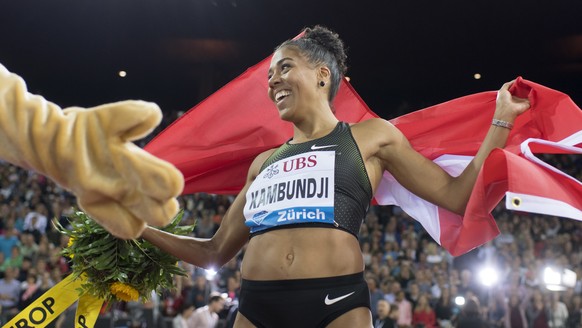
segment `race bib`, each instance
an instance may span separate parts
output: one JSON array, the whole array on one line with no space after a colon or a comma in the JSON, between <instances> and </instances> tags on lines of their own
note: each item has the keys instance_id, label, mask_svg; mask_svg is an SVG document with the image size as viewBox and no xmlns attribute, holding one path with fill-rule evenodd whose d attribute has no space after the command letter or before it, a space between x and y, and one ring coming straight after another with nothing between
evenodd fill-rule
<instances>
[{"instance_id":1,"label":"race bib","mask_svg":"<svg viewBox=\"0 0 582 328\"><path fill-rule=\"evenodd\" d=\"M286 158L271 164L260 173L250 187L246 194L246 203L244 211L247 226L251 227L251 234L271 227L290 224L315 222L334 224L334 193L335 151L314 151Z\"/></svg>"}]
</instances>

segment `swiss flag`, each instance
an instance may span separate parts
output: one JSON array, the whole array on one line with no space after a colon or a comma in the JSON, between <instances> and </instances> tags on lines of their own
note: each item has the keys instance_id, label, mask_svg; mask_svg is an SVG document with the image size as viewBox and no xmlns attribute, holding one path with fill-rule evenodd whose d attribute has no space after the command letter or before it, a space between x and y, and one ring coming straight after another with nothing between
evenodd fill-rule
<instances>
[{"instance_id":1,"label":"swiss flag","mask_svg":"<svg viewBox=\"0 0 582 328\"><path fill-rule=\"evenodd\" d=\"M292 125L279 119L277 109L267 95L268 85L268 70L271 56L254 66L191 109L153 139L144 149L172 163L184 174L185 182L184 194L199 192L222 194L237 194L242 188L246 180L246 173L254 158L261 152L279 146L292 136ZM338 119L348 122L357 122L378 116L371 111L347 82L343 80L334 103Z\"/></svg>"},{"instance_id":2,"label":"swiss flag","mask_svg":"<svg viewBox=\"0 0 582 328\"><path fill-rule=\"evenodd\" d=\"M430 235L453 255L460 255L494 238L499 232L490 212L507 193L508 208L567 217L582 220L582 184L577 180L538 160L532 154L542 152L578 154L582 143L582 111L564 94L518 77L511 90L514 95L530 98L531 109L519 117L510 135L506 148L493 151L483 166L472 194L464 217L449 212L417 197L403 188L386 172L375 196L376 201L381 205L397 204L423 225ZM185 176L184 194L199 192L223 194L237 194L244 185L248 168L255 156L263 151L279 146L292 136L292 125L279 119L276 108L267 96L267 73L270 57L254 66L194 107L154 138L146 147L149 152L174 164ZM485 92L460 98L408 114L391 120L408 138L415 149L454 175L459 174L476 153L489 128L495 107L496 92ZM343 80L333 105L338 119L348 122L358 122L377 116L367 106L347 81Z\"/></svg>"},{"instance_id":3,"label":"swiss flag","mask_svg":"<svg viewBox=\"0 0 582 328\"><path fill-rule=\"evenodd\" d=\"M559 216L582 220L582 182L545 163L533 154L540 153L580 154L582 150L582 112L567 95L535 83L518 78L510 90L514 95L531 100L531 109L517 118L505 149L496 149L489 155L482 168L472 193L464 216L457 215L423 200L403 188L386 172L375 196L378 203L399 205L410 215L421 223L430 235L453 255L460 255L494 238L500 233L490 213L505 195L508 209ZM460 98L405 115L391 121L409 138L414 148L453 175L459 175L476 153L489 128L495 107L496 92L485 92Z\"/></svg>"}]
</instances>

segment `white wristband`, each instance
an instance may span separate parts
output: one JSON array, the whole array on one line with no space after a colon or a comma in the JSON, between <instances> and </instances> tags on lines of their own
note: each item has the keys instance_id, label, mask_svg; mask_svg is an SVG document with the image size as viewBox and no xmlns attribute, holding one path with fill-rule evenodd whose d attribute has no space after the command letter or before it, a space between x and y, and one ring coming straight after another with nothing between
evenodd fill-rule
<instances>
[{"instance_id":1,"label":"white wristband","mask_svg":"<svg viewBox=\"0 0 582 328\"><path fill-rule=\"evenodd\" d=\"M513 124L509 122L504 121L496 119L493 119L492 121L492 125L509 129L510 131L513 127Z\"/></svg>"}]
</instances>

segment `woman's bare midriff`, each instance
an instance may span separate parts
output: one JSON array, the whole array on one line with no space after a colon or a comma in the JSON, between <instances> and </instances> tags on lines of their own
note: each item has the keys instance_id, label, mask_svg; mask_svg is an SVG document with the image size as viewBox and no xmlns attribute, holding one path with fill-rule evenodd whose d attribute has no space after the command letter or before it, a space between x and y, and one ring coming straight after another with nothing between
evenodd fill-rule
<instances>
[{"instance_id":1,"label":"woman's bare midriff","mask_svg":"<svg viewBox=\"0 0 582 328\"><path fill-rule=\"evenodd\" d=\"M294 228L274 230L256 236L250 239L244 258L241 270L242 278L250 280L281 280L328 277L345 275L362 272L364 268L363 261L358 241L354 236L344 231L336 229L315 227L313 228Z\"/></svg>"}]
</instances>

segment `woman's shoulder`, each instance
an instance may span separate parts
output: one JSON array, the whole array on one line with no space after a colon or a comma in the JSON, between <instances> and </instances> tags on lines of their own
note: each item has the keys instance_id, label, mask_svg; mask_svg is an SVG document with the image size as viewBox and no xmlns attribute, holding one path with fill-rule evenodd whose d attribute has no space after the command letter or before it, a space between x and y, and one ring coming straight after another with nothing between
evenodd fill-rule
<instances>
[{"instance_id":1,"label":"woman's shoulder","mask_svg":"<svg viewBox=\"0 0 582 328\"><path fill-rule=\"evenodd\" d=\"M390 145L396 145L400 141L406 138L402 138L402 134L393 124L386 120L379 118L373 118L353 124L351 127L352 134L362 151L366 152L366 150L370 152L370 154L376 154L380 148Z\"/></svg>"},{"instance_id":2,"label":"woman's shoulder","mask_svg":"<svg viewBox=\"0 0 582 328\"><path fill-rule=\"evenodd\" d=\"M370 137L376 136L377 137L385 137L389 138L400 134L399 130L389 121L381 118L372 118L357 123L351 124L351 129L353 134L361 134Z\"/></svg>"},{"instance_id":3,"label":"woman's shoulder","mask_svg":"<svg viewBox=\"0 0 582 328\"><path fill-rule=\"evenodd\" d=\"M353 130L354 128L358 129L371 128L384 129L389 128L394 126L387 120L378 117L376 118L372 118L362 121L355 123L349 123Z\"/></svg>"},{"instance_id":4,"label":"woman's shoulder","mask_svg":"<svg viewBox=\"0 0 582 328\"><path fill-rule=\"evenodd\" d=\"M273 148L265 151L264 151L256 156L254 161L256 162L257 160L262 166L262 163L272 155L277 149L278 148Z\"/></svg>"}]
</instances>

